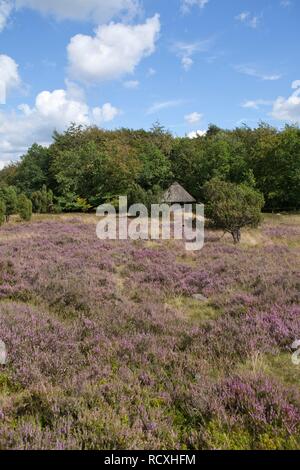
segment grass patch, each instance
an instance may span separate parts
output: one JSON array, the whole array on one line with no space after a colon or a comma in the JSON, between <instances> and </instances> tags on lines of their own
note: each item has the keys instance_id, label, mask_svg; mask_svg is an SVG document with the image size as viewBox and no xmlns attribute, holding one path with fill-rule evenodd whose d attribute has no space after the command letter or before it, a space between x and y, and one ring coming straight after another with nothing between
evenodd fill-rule
<instances>
[{"instance_id":1,"label":"grass patch","mask_svg":"<svg viewBox=\"0 0 300 470\"><path fill-rule=\"evenodd\" d=\"M292 353L288 352L282 352L277 355L265 354L258 353L248 359L245 363L241 364L237 367L237 373L241 372L250 371L256 374L263 373L272 376L286 385L295 385L299 386L300 382L300 367L292 363Z\"/></svg>"},{"instance_id":2,"label":"grass patch","mask_svg":"<svg viewBox=\"0 0 300 470\"><path fill-rule=\"evenodd\" d=\"M20 387L12 381L12 380L6 372L0 370L0 397L10 396L11 395L17 393L20 389Z\"/></svg>"},{"instance_id":3,"label":"grass patch","mask_svg":"<svg viewBox=\"0 0 300 470\"><path fill-rule=\"evenodd\" d=\"M175 308L179 316L183 317L197 323L203 324L207 321L216 319L222 312L217 308L211 305L210 301L204 302L200 302L192 298L182 296L178 296L167 300L166 304L170 307Z\"/></svg>"},{"instance_id":4,"label":"grass patch","mask_svg":"<svg viewBox=\"0 0 300 470\"><path fill-rule=\"evenodd\" d=\"M266 364L266 372L274 376L279 379L283 382L288 385L295 385L299 386L300 382L300 366L293 364L291 357L291 353L282 353L277 356L265 356Z\"/></svg>"}]
</instances>

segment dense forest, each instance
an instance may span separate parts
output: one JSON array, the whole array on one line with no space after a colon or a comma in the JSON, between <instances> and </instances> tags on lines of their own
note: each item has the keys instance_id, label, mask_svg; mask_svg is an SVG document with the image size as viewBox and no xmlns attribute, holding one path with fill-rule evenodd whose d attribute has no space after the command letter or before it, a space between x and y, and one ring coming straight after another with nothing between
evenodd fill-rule
<instances>
[{"instance_id":1,"label":"dense forest","mask_svg":"<svg viewBox=\"0 0 300 470\"><path fill-rule=\"evenodd\" d=\"M265 202L264 211L291 211L300 209L300 127L288 125L281 131L265 123L261 123L254 129L245 126L230 130L224 130L210 124L207 134L194 139L175 137L157 122L150 131L123 129L108 131L93 127L85 128L73 124L65 133L54 132L52 144L48 148L34 144L18 162L10 164L0 172L0 187L15 187L17 193L26 195L32 202L34 212L88 211L106 201L112 201L119 195L127 194L130 203L139 202L149 203L156 202L162 190L175 180L182 184L198 200L206 203L203 189L206 183L216 177L232 183L242 183L254 188L263 194Z\"/></svg>"}]
</instances>

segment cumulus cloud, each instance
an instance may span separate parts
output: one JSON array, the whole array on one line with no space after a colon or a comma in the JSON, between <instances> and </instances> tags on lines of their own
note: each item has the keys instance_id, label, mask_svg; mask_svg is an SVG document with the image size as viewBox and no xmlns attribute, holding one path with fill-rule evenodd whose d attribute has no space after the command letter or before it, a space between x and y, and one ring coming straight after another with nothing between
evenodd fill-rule
<instances>
[{"instance_id":1,"label":"cumulus cloud","mask_svg":"<svg viewBox=\"0 0 300 470\"><path fill-rule=\"evenodd\" d=\"M113 120L120 112L120 111L109 103L105 104L101 107L90 108L85 101L83 93L71 83L68 83L66 89L50 91L44 91L38 94L35 100L35 105L31 107L27 104L22 104L15 110L8 112L0 112L0 161L8 161L16 158L24 153L28 147L35 141L42 144L49 143L54 129L62 131L73 122L83 125L102 125Z\"/></svg>"},{"instance_id":2,"label":"cumulus cloud","mask_svg":"<svg viewBox=\"0 0 300 470\"><path fill-rule=\"evenodd\" d=\"M185 116L185 121L189 124L195 124L199 122L203 117L203 114L197 113L199 112L194 112Z\"/></svg>"},{"instance_id":3,"label":"cumulus cloud","mask_svg":"<svg viewBox=\"0 0 300 470\"><path fill-rule=\"evenodd\" d=\"M198 137L202 137L206 135L207 131L205 130L195 130L197 131L193 131L187 134L187 137L191 139L197 138Z\"/></svg>"},{"instance_id":4,"label":"cumulus cloud","mask_svg":"<svg viewBox=\"0 0 300 470\"><path fill-rule=\"evenodd\" d=\"M300 86L300 80L296 80L292 82L292 89L298 89Z\"/></svg>"},{"instance_id":5,"label":"cumulus cloud","mask_svg":"<svg viewBox=\"0 0 300 470\"><path fill-rule=\"evenodd\" d=\"M11 89L16 88L20 85L21 81L18 71L18 64L10 57L6 55L0 55L0 104L5 104L7 96Z\"/></svg>"},{"instance_id":6,"label":"cumulus cloud","mask_svg":"<svg viewBox=\"0 0 300 470\"><path fill-rule=\"evenodd\" d=\"M129 19L134 17L139 12L139 0L15 0L16 8L21 8L25 7L33 9L45 14L50 14L54 16L58 19L84 20L88 20L95 23L104 23L116 17L128 18Z\"/></svg>"},{"instance_id":7,"label":"cumulus cloud","mask_svg":"<svg viewBox=\"0 0 300 470\"><path fill-rule=\"evenodd\" d=\"M272 117L278 120L287 122L300 123L300 80L295 80L292 84L293 93L287 98L282 97L278 97L276 101L273 104L272 114L271 112Z\"/></svg>"},{"instance_id":8,"label":"cumulus cloud","mask_svg":"<svg viewBox=\"0 0 300 470\"><path fill-rule=\"evenodd\" d=\"M99 82L105 80L116 79L128 74L132 74L137 66L143 58L151 55L155 50L155 46L160 30L160 19L158 14L153 17L148 19L144 24L139 24L134 26L117 23L111 23L108 25L98 27L94 36L78 34L71 39L67 49L68 53L70 74L78 79L87 82Z\"/></svg>"},{"instance_id":9,"label":"cumulus cloud","mask_svg":"<svg viewBox=\"0 0 300 470\"><path fill-rule=\"evenodd\" d=\"M105 103L102 107L97 107L92 110L92 114L96 123L102 123L109 122L113 120L120 114L120 110L116 108L109 103Z\"/></svg>"},{"instance_id":10,"label":"cumulus cloud","mask_svg":"<svg viewBox=\"0 0 300 470\"><path fill-rule=\"evenodd\" d=\"M185 13L189 13L192 7L196 6L202 9L209 3L209 0L182 0L181 7L182 12Z\"/></svg>"},{"instance_id":11,"label":"cumulus cloud","mask_svg":"<svg viewBox=\"0 0 300 470\"><path fill-rule=\"evenodd\" d=\"M0 33L4 29L7 23L9 17L13 8L13 6L11 2L7 0L0 0Z\"/></svg>"}]
</instances>

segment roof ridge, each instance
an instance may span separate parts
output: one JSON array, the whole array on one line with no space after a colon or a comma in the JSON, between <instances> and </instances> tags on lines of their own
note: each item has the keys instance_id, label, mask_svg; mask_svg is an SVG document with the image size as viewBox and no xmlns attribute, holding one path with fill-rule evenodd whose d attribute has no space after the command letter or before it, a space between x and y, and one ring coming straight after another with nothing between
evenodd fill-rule
<instances>
[{"instance_id":1,"label":"roof ridge","mask_svg":"<svg viewBox=\"0 0 300 470\"><path fill-rule=\"evenodd\" d=\"M196 201L193 196L190 195L181 184L176 181L175 181L164 194L162 200L162 202L169 203L191 203L196 202Z\"/></svg>"}]
</instances>

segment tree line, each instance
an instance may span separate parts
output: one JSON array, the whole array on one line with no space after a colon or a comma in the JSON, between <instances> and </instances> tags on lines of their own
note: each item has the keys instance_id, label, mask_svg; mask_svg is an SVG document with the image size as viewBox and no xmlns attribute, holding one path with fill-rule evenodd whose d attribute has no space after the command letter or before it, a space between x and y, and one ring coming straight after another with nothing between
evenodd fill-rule
<instances>
[{"instance_id":1,"label":"tree line","mask_svg":"<svg viewBox=\"0 0 300 470\"><path fill-rule=\"evenodd\" d=\"M233 130L225 130L210 124L206 135L192 139L185 137L175 137L157 122L149 131L141 130L121 129L110 131L92 127L86 128L72 124L64 133L54 132L52 144L48 147L34 144L18 162L12 163L0 172L0 201L9 206L8 200L1 196L1 192L13 191L29 209L28 199L30 201L34 212L88 211L107 201L111 202L120 195L128 195L129 203L142 202L148 205L159 200L161 194L172 182L177 181L199 201L208 203L212 196L211 188L207 190L210 181L219 181L254 190L261 194L265 211L297 211L300 207L300 128L295 125L286 125L281 131L265 123L260 123L254 130L244 125Z\"/></svg>"}]
</instances>

